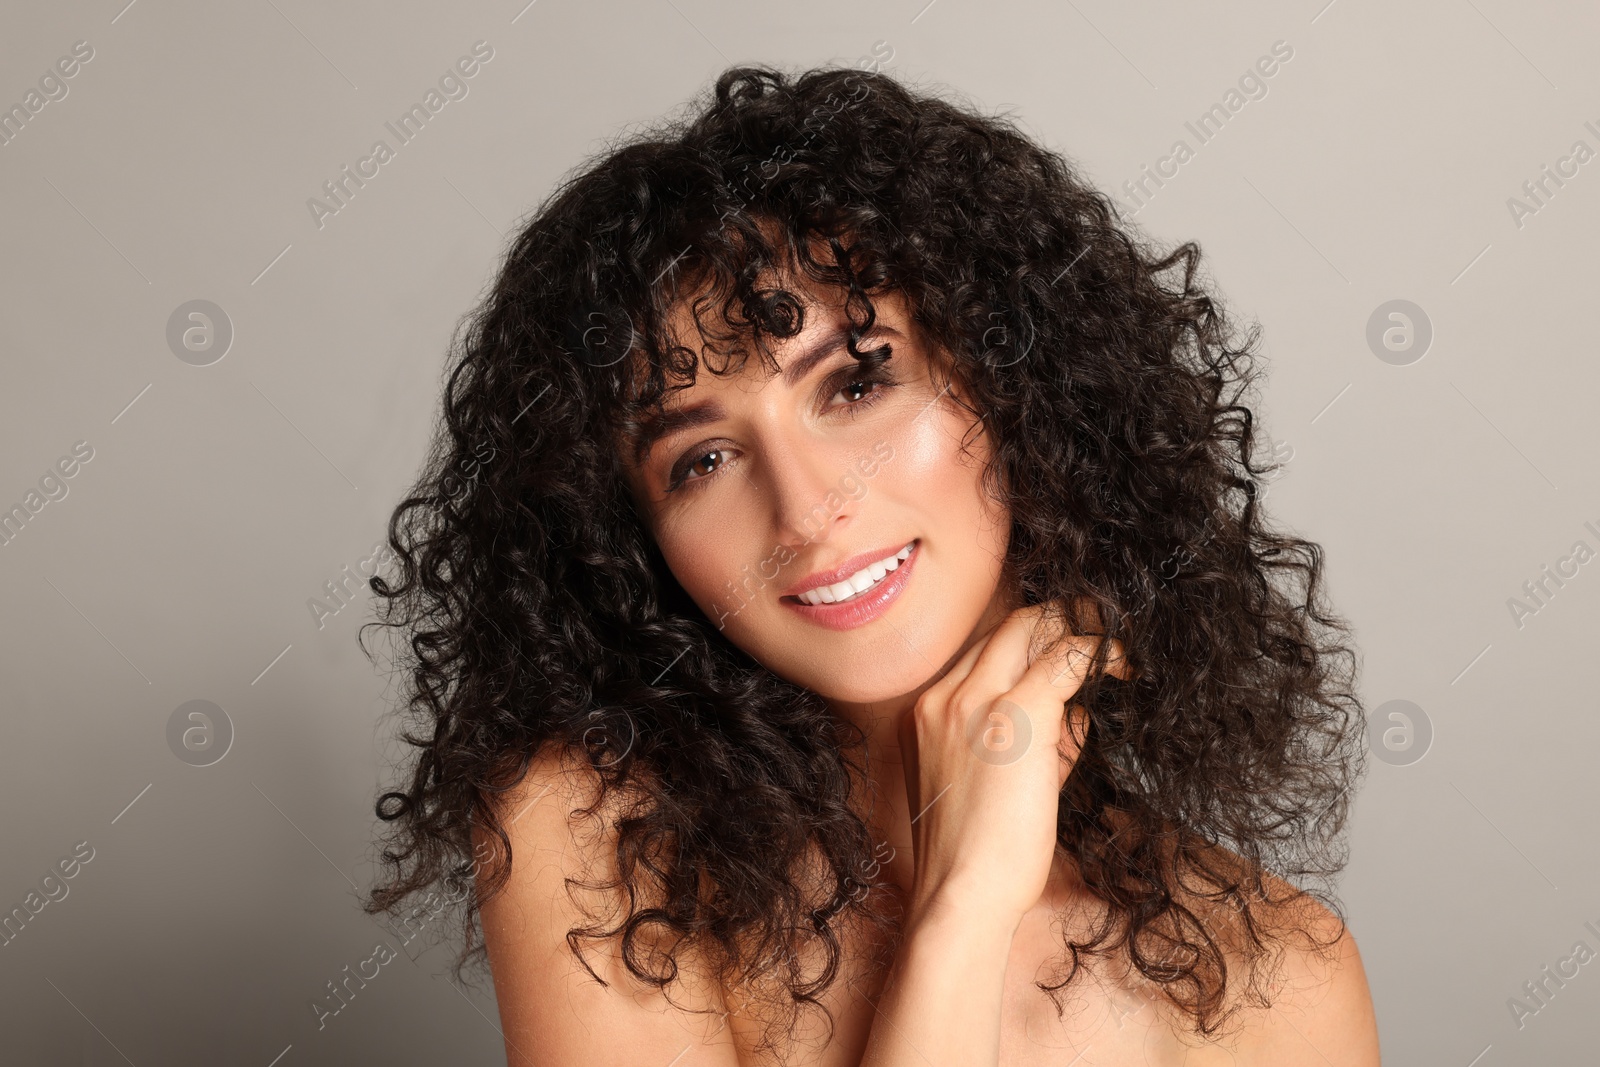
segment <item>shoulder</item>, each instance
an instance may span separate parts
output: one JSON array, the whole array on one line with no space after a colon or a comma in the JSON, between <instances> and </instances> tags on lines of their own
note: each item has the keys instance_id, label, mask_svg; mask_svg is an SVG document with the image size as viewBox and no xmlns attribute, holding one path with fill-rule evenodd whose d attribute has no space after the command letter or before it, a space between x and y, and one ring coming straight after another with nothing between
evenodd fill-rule
<instances>
[{"instance_id":1,"label":"shoulder","mask_svg":"<svg viewBox=\"0 0 1600 1067\"><path fill-rule=\"evenodd\" d=\"M562 940L568 926L596 921L626 894L604 888L617 879L617 824L628 806L628 797L617 791L603 791L598 773L586 760L566 749L549 745L533 755L520 781L488 799L497 825L509 844L509 876L504 885L485 894L483 909L486 940L492 926L503 935L509 927L524 929L533 922L562 926ZM473 829L475 854L481 863L496 856L503 847L497 835L480 822Z\"/></svg>"},{"instance_id":2,"label":"shoulder","mask_svg":"<svg viewBox=\"0 0 1600 1067\"><path fill-rule=\"evenodd\" d=\"M473 844L479 872L497 865L509 843L509 873L503 884L497 886L480 880L484 933L492 958L509 955L511 945L578 918L577 910L564 900L568 879L603 878L608 874L612 819L591 819L587 828L582 815L600 796L598 775L569 753L550 746L534 755L520 781L498 793L485 793L486 806L492 811L493 820L473 822ZM503 844L489 823L506 837Z\"/></svg>"},{"instance_id":3,"label":"shoulder","mask_svg":"<svg viewBox=\"0 0 1600 1067\"><path fill-rule=\"evenodd\" d=\"M1270 1003L1264 1008L1252 1005L1245 1009L1245 1038L1241 1042L1239 1063L1275 1067L1322 1066L1330 1062L1353 1067L1378 1067L1380 1060L1374 1005L1355 935L1342 919L1319 900L1269 872L1263 875L1268 897L1258 912L1270 949L1261 962L1260 987Z\"/></svg>"},{"instance_id":4,"label":"shoulder","mask_svg":"<svg viewBox=\"0 0 1600 1067\"><path fill-rule=\"evenodd\" d=\"M1380 1061L1375 1014L1367 979L1353 930L1322 901L1270 872L1260 871L1259 892L1251 894L1250 923L1266 950L1257 956L1238 910L1218 904L1211 894L1226 884L1255 886L1255 873L1241 856L1221 845L1210 845L1191 855L1199 867L1185 870L1173 889L1173 900L1199 922L1227 961L1227 999L1239 1012L1223 1029L1236 1067L1324 1067L1329 1062L1352 1067L1378 1067ZM1234 978L1251 972L1250 959L1255 958L1253 992L1265 995L1265 1007ZM1169 864L1175 858L1170 848L1164 853Z\"/></svg>"},{"instance_id":5,"label":"shoulder","mask_svg":"<svg viewBox=\"0 0 1600 1067\"><path fill-rule=\"evenodd\" d=\"M571 822L601 797L599 773L571 750L549 743L530 757L520 779L497 793L485 792L485 797L501 827L511 836L545 837L560 823ZM476 825L475 836L484 840L490 836L484 827Z\"/></svg>"},{"instance_id":6,"label":"shoulder","mask_svg":"<svg viewBox=\"0 0 1600 1067\"><path fill-rule=\"evenodd\" d=\"M660 950L673 954L680 964L668 994L638 976L623 957L617 926L652 903L648 889L640 896L617 883L617 820L627 812L630 799L615 791L602 795L598 773L582 758L554 748L539 752L516 785L495 795L490 806L510 845L509 874L499 888L480 890L482 928L511 1063L523 1064L530 1048L540 1048L541 1061L581 1064L615 1061L630 1049L658 1050L665 1062L688 1043L717 1045L716 1062L730 1062L721 991L693 946L658 941L654 927L640 926L632 956L655 968ZM496 834L476 825L473 838L481 862L503 847ZM593 928L598 936L569 940L569 931Z\"/></svg>"},{"instance_id":7,"label":"shoulder","mask_svg":"<svg viewBox=\"0 0 1600 1067\"><path fill-rule=\"evenodd\" d=\"M1272 1003L1261 1031L1257 1053L1263 1064L1320 1064L1331 1062L1359 1067L1377 1067L1380 1061L1375 1013L1367 978L1354 934L1345 923L1315 899L1305 897L1296 907L1294 933L1286 939L1281 959L1267 987Z\"/></svg>"}]
</instances>

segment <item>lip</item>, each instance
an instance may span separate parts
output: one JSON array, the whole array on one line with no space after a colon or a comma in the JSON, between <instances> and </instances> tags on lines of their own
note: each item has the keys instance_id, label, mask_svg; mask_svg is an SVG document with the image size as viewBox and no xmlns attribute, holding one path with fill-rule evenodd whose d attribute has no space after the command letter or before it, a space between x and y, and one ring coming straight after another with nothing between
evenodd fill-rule
<instances>
[{"instance_id":1,"label":"lip","mask_svg":"<svg viewBox=\"0 0 1600 1067\"><path fill-rule=\"evenodd\" d=\"M913 568L920 555L920 539L916 539L907 558L868 593L843 603L811 605L796 599L793 593L782 594L780 602L809 621L833 630L848 630L864 625L886 612L908 584ZM826 572L815 580L808 578L794 588L803 592L821 585L830 584L829 575L838 574L832 581L838 581L868 564L893 554L898 549L890 549L877 554L854 557L843 565L854 570Z\"/></svg>"},{"instance_id":2,"label":"lip","mask_svg":"<svg viewBox=\"0 0 1600 1067\"><path fill-rule=\"evenodd\" d=\"M797 582L780 595L787 597L794 597L817 588L838 583L873 563L894 555L904 548L908 542L899 542L893 546L865 552L849 558L838 566L830 570L816 572Z\"/></svg>"}]
</instances>

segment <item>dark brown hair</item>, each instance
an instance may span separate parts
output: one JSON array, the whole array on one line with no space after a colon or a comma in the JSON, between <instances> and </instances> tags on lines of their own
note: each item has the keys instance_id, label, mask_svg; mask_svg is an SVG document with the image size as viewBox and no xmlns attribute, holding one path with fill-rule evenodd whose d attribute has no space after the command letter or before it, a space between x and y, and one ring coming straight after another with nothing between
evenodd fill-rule
<instances>
[{"instance_id":1,"label":"dark brown hair","mask_svg":"<svg viewBox=\"0 0 1600 1067\"><path fill-rule=\"evenodd\" d=\"M1346 862L1341 834L1364 749L1347 628L1322 602L1320 547L1272 528L1254 498L1269 473L1246 396L1254 381L1255 330L1238 339L1201 282L1197 246L1154 251L1068 163L1012 126L874 72L729 68L690 114L628 139L563 183L517 235L495 284L459 339L432 459L389 525L399 580L373 579L388 625L403 634L414 759L405 786L380 797L388 880L371 893L368 911L390 911L437 882L494 892L506 878L509 843L491 804L548 744L587 758L604 788L639 799L616 824L618 869L629 907L616 925L576 928L570 940L618 935L632 973L665 988L676 974L675 954L644 949L662 933L712 948L725 983L782 987L794 1007L813 1003L838 973L840 924L865 908L860 872L874 870L874 840L849 802L863 738L813 694L774 675L728 641L678 586L626 492L614 436L697 370L666 334L666 313L687 285L716 294L730 331L785 336L800 329L793 293L757 290L762 273L786 261L847 294L853 323L871 325L873 293L902 292L920 328L952 356L992 442L1012 521L1007 567L1026 603L1088 598L1138 670L1132 682L1093 677L1081 692L1092 727L1059 802L1058 840L1105 911L1095 936L1065 944L1068 984L1084 957L1120 955L1207 1036L1232 1014L1233 991L1265 1004L1259 965L1273 939L1263 912L1287 884L1338 911L1329 880ZM482 951L475 895L460 893L466 944L458 965ZM502 842L486 867L472 862L472 823ZM798 970L799 943L824 951L819 974ZM1229 943L1251 964L1244 975L1228 971ZM822 863L823 884L801 876L811 860Z\"/></svg>"}]
</instances>

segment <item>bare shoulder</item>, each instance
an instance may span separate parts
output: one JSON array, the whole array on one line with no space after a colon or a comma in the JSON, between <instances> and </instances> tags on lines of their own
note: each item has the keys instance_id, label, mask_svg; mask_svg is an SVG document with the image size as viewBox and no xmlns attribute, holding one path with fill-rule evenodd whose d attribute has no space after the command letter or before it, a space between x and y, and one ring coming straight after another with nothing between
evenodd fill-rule
<instances>
[{"instance_id":1,"label":"bare shoulder","mask_svg":"<svg viewBox=\"0 0 1600 1067\"><path fill-rule=\"evenodd\" d=\"M1288 939L1280 971L1275 977L1277 991L1263 1038L1269 1047L1266 1062L1283 1064L1332 1062L1360 1067L1379 1067L1380 1057L1374 1006L1358 946L1350 928L1319 902L1306 896L1297 908L1297 928L1304 932L1306 940Z\"/></svg>"},{"instance_id":2,"label":"bare shoulder","mask_svg":"<svg viewBox=\"0 0 1600 1067\"><path fill-rule=\"evenodd\" d=\"M727 1028L720 990L696 952L646 927L635 943L635 962L658 963L658 950L676 950L678 974L665 993L630 968L622 953L620 935L575 938L581 961L568 937L571 930L611 931L634 910L650 906L649 894L634 899L617 882L616 820L627 812L629 798L613 792L602 798L598 773L585 761L559 749L541 751L517 785L496 797L493 810L510 843L510 874L498 891L484 894L481 917L511 1067L538 1061L581 1065L618 1062L646 1053L668 1062L691 1046L697 1046L696 1063L736 1065L739 1061ZM474 831L480 858L492 857L501 846L496 836L480 827Z\"/></svg>"},{"instance_id":3,"label":"bare shoulder","mask_svg":"<svg viewBox=\"0 0 1600 1067\"><path fill-rule=\"evenodd\" d=\"M1360 953L1352 929L1320 901L1270 873L1265 875L1268 901L1259 908L1263 931L1272 943L1259 980L1271 1005L1263 1009L1252 1005L1244 1010L1244 1035L1237 1049L1237 1064L1265 1067L1324 1067L1329 1062L1351 1067L1380 1067L1379 1045L1374 1008Z\"/></svg>"}]
</instances>

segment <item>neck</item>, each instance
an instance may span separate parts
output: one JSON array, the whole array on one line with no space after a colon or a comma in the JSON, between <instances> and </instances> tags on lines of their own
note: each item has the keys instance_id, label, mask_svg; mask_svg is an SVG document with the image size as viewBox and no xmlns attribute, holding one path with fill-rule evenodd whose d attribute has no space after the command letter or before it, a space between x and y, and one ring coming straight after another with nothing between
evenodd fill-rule
<instances>
[{"instance_id":1,"label":"neck","mask_svg":"<svg viewBox=\"0 0 1600 1067\"><path fill-rule=\"evenodd\" d=\"M868 825L878 848L877 860L883 865L878 877L909 894L915 870L911 821L921 812L911 812L906 789L907 762L899 736L899 723L915 706L919 697L946 673L975 644L989 635L1019 603L1008 583L1003 581L980 619L958 649L913 691L876 701L861 703L828 700L832 713L856 725L867 737L865 762L870 795L855 798L856 808Z\"/></svg>"}]
</instances>

